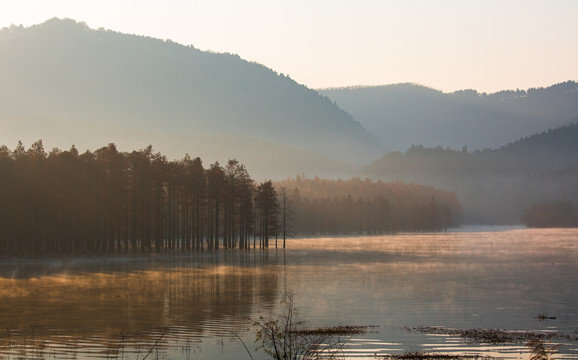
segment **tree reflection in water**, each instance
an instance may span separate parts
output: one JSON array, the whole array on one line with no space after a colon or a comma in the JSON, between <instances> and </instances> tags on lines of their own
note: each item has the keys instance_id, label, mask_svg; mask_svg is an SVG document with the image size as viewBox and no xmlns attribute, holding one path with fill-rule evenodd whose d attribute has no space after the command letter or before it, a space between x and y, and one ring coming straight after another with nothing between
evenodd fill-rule
<instances>
[{"instance_id":1,"label":"tree reflection in water","mask_svg":"<svg viewBox=\"0 0 578 360\"><path fill-rule=\"evenodd\" d=\"M0 277L0 320L6 336L0 337L1 350L4 354L28 352L28 355L38 354L83 355L120 356L124 352L144 355L153 348L160 349L164 346L179 343L183 351L191 351L200 337L222 334L225 326L227 331L246 332L251 314L257 306L270 310L278 301L278 275L274 266L275 257L266 252L221 251L195 254L118 258L87 258L85 262L71 259L61 259L55 267L54 260L36 259L36 266L19 265L18 270L19 278ZM42 271L42 262L46 265Z\"/></svg>"}]
</instances>

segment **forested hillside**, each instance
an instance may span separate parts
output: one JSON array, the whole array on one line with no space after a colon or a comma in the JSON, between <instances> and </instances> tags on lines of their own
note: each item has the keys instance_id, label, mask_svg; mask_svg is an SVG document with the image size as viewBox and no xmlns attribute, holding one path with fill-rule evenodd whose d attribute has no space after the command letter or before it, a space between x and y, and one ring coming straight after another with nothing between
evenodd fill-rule
<instances>
[{"instance_id":1,"label":"forested hillside","mask_svg":"<svg viewBox=\"0 0 578 360\"><path fill-rule=\"evenodd\" d=\"M284 177L305 171L334 176L352 172L360 164L367 164L382 153L376 140L357 122L328 99L285 76L259 64L248 62L236 55L205 52L169 41L124 34L102 29L94 30L71 20L52 19L42 24L27 28L17 27L3 28L0 33L0 142L14 147L19 139L28 146L41 137L47 147L67 147L72 143L95 149L103 143L113 142L130 148L143 148L151 144L171 158L177 158L186 153L194 153L212 161L236 157L259 177Z\"/></svg>"},{"instance_id":2,"label":"forested hillside","mask_svg":"<svg viewBox=\"0 0 578 360\"><path fill-rule=\"evenodd\" d=\"M428 184L443 189L455 191L464 208L465 221L473 223L520 223L523 212L531 203L543 201L578 201L578 123L541 133L493 150L474 151L445 149L440 147L430 148L415 146L404 152L392 152L375 161L366 171L366 175L384 180L400 180Z\"/></svg>"},{"instance_id":3,"label":"forested hillside","mask_svg":"<svg viewBox=\"0 0 578 360\"><path fill-rule=\"evenodd\" d=\"M390 151L405 151L413 145L422 145L426 147L460 148L466 146L471 150L481 150L485 148L495 148L528 136L565 125L578 122L578 82L568 81L545 88L533 88L526 90L518 90L502 91L490 94L469 90L447 93L414 84L402 84L372 87L363 87L324 89L319 91L336 102L339 106L350 114L382 142L383 146Z\"/></svg>"}]
</instances>

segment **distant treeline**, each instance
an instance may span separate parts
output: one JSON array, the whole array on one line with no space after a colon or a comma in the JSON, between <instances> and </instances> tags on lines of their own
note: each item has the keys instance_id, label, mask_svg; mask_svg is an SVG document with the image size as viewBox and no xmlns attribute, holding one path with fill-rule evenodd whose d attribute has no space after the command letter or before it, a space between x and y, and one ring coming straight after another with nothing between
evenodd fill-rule
<instances>
[{"instance_id":1,"label":"distant treeline","mask_svg":"<svg viewBox=\"0 0 578 360\"><path fill-rule=\"evenodd\" d=\"M271 237L284 236L292 229L300 234L372 234L402 231L437 231L458 223L461 216L460 206L455 195L428 187L398 183L388 184L357 179L342 181L298 178L278 183L279 194L270 180L257 185L250 177L245 167L235 160L231 160L223 167L217 162L204 169L201 159L187 156L177 161L169 161L150 147L139 151L119 152L114 144L80 154L74 146L68 152L55 149L47 153L39 140L26 150L21 143L12 151L5 146L0 147L0 254L89 253L97 252L146 251L169 249L268 248Z\"/></svg>"},{"instance_id":2,"label":"distant treeline","mask_svg":"<svg viewBox=\"0 0 578 360\"><path fill-rule=\"evenodd\" d=\"M461 205L454 193L437 190L432 187L398 182L387 183L366 179L354 178L347 180L308 179L302 175L275 183L277 190L282 196L286 194L290 204L289 208L294 209L293 232L300 234L352 235L367 234L384 234L405 231L442 231L451 226L459 226L462 216Z\"/></svg>"},{"instance_id":3,"label":"distant treeline","mask_svg":"<svg viewBox=\"0 0 578 360\"><path fill-rule=\"evenodd\" d=\"M522 220L526 226L536 228L559 227L578 227L578 208L568 201L544 201L546 202L534 203L527 209L522 218Z\"/></svg>"}]
</instances>

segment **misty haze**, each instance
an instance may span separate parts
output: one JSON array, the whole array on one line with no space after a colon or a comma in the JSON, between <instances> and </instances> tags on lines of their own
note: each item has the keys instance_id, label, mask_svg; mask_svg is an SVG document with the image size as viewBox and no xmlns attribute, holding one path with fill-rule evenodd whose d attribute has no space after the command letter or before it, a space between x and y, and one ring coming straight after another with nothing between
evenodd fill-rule
<instances>
[{"instance_id":1,"label":"misty haze","mask_svg":"<svg viewBox=\"0 0 578 360\"><path fill-rule=\"evenodd\" d=\"M193 45L98 28L70 19L54 18L32 26L14 25L0 29L0 301L0 359L384 359L433 360L492 359L541 360L578 359L578 83L571 78L545 87L487 92L469 89L447 92L409 82L382 86L349 86L313 89L270 67L234 54L200 50Z\"/></svg>"}]
</instances>

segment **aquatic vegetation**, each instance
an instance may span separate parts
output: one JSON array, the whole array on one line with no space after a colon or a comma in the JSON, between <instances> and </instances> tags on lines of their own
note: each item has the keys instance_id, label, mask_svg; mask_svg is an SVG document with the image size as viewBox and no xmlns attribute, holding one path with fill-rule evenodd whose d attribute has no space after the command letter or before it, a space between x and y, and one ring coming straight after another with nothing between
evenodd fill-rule
<instances>
[{"instance_id":1,"label":"aquatic vegetation","mask_svg":"<svg viewBox=\"0 0 578 360\"><path fill-rule=\"evenodd\" d=\"M376 326L353 326L349 325L347 326L338 326L317 328L298 330L294 331L294 333L302 335L349 335L362 334L366 333L371 332L371 328L373 328Z\"/></svg>"},{"instance_id":2,"label":"aquatic vegetation","mask_svg":"<svg viewBox=\"0 0 578 360\"><path fill-rule=\"evenodd\" d=\"M525 345L531 349L531 355L529 360L552 360L554 355L557 351L560 344L552 345L551 343L545 344L542 340L536 339L532 339Z\"/></svg>"},{"instance_id":3,"label":"aquatic vegetation","mask_svg":"<svg viewBox=\"0 0 578 360\"><path fill-rule=\"evenodd\" d=\"M415 352L408 352L400 354L395 354L385 355L379 359L400 360L488 360L493 358L488 356L472 355L460 354L462 355L448 354L433 353Z\"/></svg>"},{"instance_id":4,"label":"aquatic vegetation","mask_svg":"<svg viewBox=\"0 0 578 360\"><path fill-rule=\"evenodd\" d=\"M441 334L461 337L470 342L479 343L495 344L512 343L521 343L536 340L541 341L545 340L558 339L573 341L578 341L578 336L559 333L551 333L524 331L511 331L496 329L456 329L437 327L429 327L421 327L405 328L410 331L433 334Z\"/></svg>"},{"instance_id":5,"label":"aquatic vegetation","mask_svg":"<svg viewBox=\"0 0 578 360\"><path fill-rule=\"evenodd\" d=\"M273 359L293 360L302 359L337 359L348 340L340 337L368 332L371 327L363 326L341 326L321 328L311 328L306 321L300 320L294 304L292 292L285 292L281 301L284 306L284 312L268 319L263 317L253 323L256 329L256 342L260 344L257 349L261 349Z\"/></svg>"}]
</instances>

